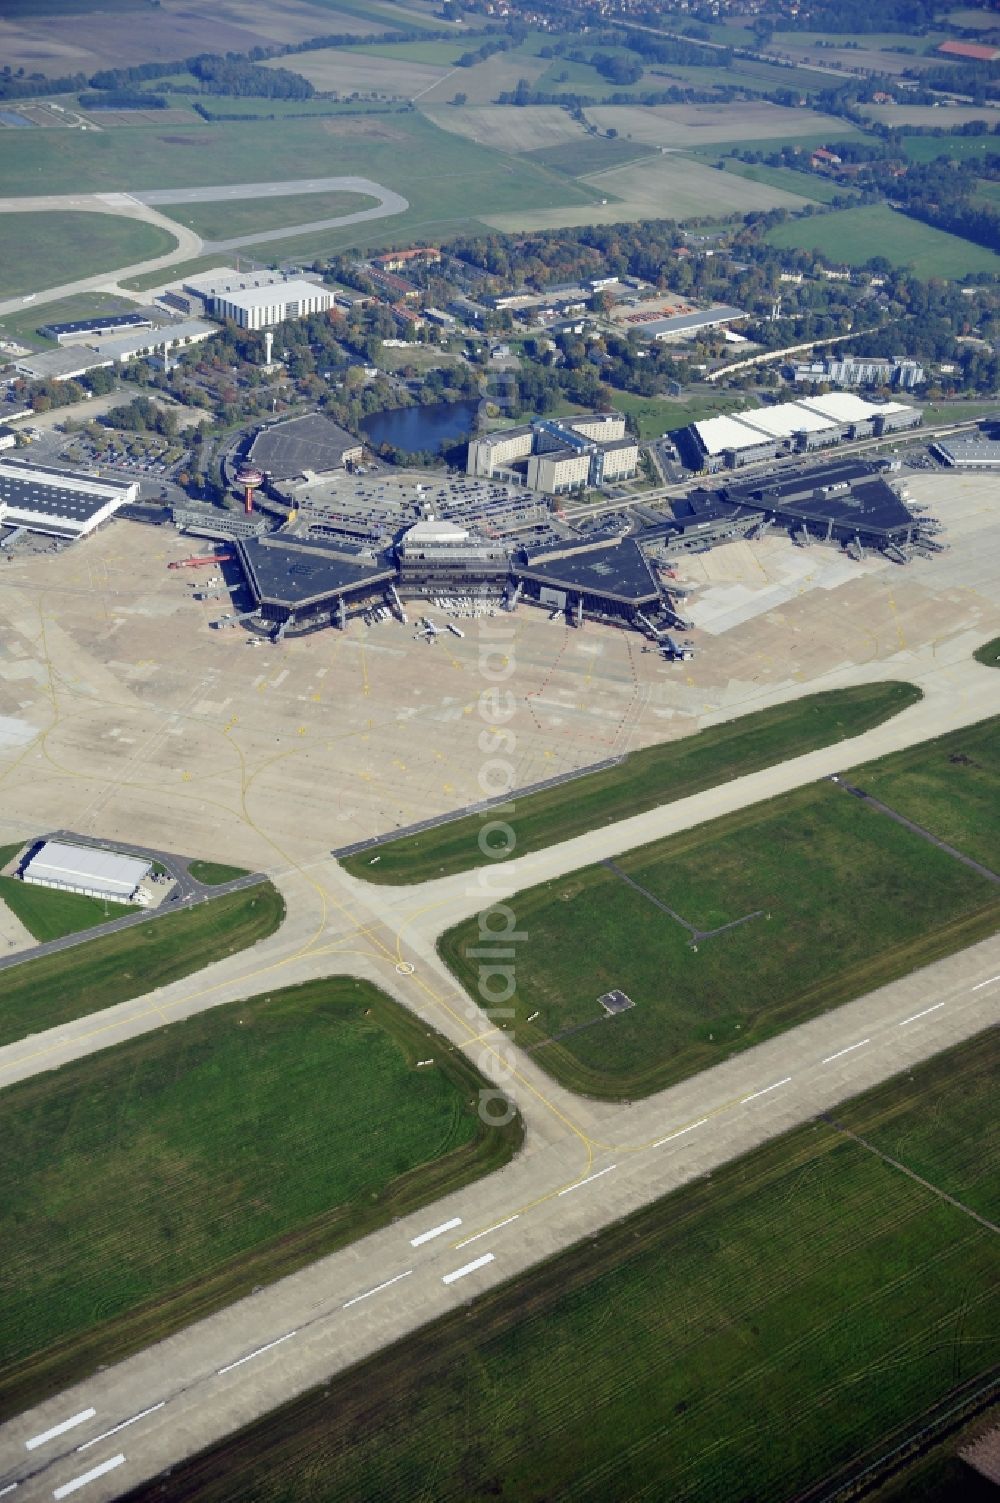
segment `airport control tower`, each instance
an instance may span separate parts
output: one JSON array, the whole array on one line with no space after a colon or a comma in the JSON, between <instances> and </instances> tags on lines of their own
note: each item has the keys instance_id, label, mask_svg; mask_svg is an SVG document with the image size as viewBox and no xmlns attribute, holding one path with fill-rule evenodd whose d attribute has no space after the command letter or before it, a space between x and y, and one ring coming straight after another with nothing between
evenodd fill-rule
<instances>
[{"instance_id":1,"label":"airport control tower","mask_svg":"<svg viewBox=\"0 0 1000 1503\"><path fill-rule=\"evenodd\" d=\"M236 483L243 491L246 514L250 515L253 511L253 499L255 491L264 483L264 475L259 469L251 465L243 465L239 470L236 477Z\"/></svg>"}]
</instances>

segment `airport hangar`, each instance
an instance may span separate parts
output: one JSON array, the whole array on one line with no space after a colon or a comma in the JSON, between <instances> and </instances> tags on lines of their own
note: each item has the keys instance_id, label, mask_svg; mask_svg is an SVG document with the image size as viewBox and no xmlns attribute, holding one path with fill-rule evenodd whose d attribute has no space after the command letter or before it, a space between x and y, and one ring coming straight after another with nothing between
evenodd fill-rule
<instances>
[{"instance_id":1,"label":"airport hangar","mask_svg":"<svg viewBox=\"0 0 1000 1503\"><path fill-rule=\"evenodd\" d=\"M125 505L136 500L139 493L139 481L115 482L95 479L89 475L44 467L12 460L2 460L0 464L0 526L45 534L58 538L73 540L88 535Z\"/></svg>"},{"instance_id":2,"label":"airport hangar","mask_svg":"<svg viewBox=\"0 0 1000 1503\"><path fill-rule=\"evenodd\" d=\"M798 453L809 453L848 440L885 436L917 427L922 415L919 409L900 402L873 403L853 393L836 392L691 423L677 435L678 448L689 467L700 472L735 469Z\"/></svg>"}]
</instances>

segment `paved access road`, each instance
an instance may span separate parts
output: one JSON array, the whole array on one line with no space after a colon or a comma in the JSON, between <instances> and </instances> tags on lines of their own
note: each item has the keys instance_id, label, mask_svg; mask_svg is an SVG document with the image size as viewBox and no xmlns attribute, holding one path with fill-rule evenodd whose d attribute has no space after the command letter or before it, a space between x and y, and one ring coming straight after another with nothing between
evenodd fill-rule
<instances>
[{"instance_id":1,"label":"paved access road","mask_svg":"<svg viewBox=\"0 0 1000 1503\"><path fill-rule=\"evenodd\" d=\"M120 288L117 284L194 258L360 222L399 215L410 206L403 196L367 178L344 176L273 183L255 183L183 189L166 189L134 194L121 193L0 198L0 213L21 212L71 211L117 214L159 226L175 237L177 246L163 255L32 294L30 302L42 304L86 292ZM158 211L157 205L244 200L333 191L356 192L378 200L373 207L334 217L212 241L204 238ZM24 308L24 296L0 301L0 315Z\"/></svg>"},{"instance_id":2,"label":"paved access road","mask_svg":"<svg viewBox=\"0 0 1000 1503\"><path fill-rule=\"evenodd\" d=\"M1000 675L971 662L943 664L920 675L926 699L872 732L500 866L411 888L376 888L350 878L331 861L274 876L288 899L290 919L274 937L183 982L0 1051L0 1081L20 1079L174 1019L277 986L330 974L356 974L377 982L473 1058L484 1074L510 1090L528 1126L525 1150L503 1170L343 1250L37 1406L0 1429L0 1487L19 1500L62 1497L72 1485L86 1499L111 1499L281 1402L440 1314L690 1180L895 1073L995 1023L1000 992L1000 937L995 937L730 1059L714 1069L633 1105L598 1103L574 1096L554 1082L459 990L438 960L433 943L443 928L532 882L544 880L942 732L1000 712Z\"/></svg>"}]
</instances>

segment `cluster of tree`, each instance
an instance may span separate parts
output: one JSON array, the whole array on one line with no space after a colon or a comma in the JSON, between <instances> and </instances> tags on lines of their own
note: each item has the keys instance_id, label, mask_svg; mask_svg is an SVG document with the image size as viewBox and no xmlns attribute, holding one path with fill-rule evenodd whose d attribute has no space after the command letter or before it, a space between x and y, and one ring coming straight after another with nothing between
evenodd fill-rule
<instances>
[{"instance_id":1,"label":"cluster of tree","mask_svg":"<svg viewBox=\"0 0 1000 1503\"><path fill-rule=\"evenodd\" d=\"M106 426L125 431L136 432L153 432L172 439L179 425L175 409L162 407L144 395L139 395L126 405L110 409L100 420Z\"/></svg>"},{"instance_id":2,"label":"cluster of tree","mask_svg":"<svg viewBox=\"0 0 1000 1503\"><path fill-rule=\"evenodd\" d=\"M896 32L921 36L934 24L938 14L949 8L945 0L880 0L876 6L869 0L811 0L810 4L782 14L781 24L784 28L849 35L856 34Z\"/></svg>"},{"instance_id":3,"label":"cluster of tree","mask_svg":"<svg viewBox=\"0 0 1000 1503\"><path fill-rule=\"evenodd\" d=\"M517 45L517 41L511 36L489 37L478 49L465 52L456 61L456 65L465 68L471 67L497 53L513 49Z\"/></svg>"},{"instance_id":4,"label":"cluster of tree","mask_svg":"<svg viewBox=\"0 0 1000 1503\"><path fill-rule=\"evenodd\" d=\"M87 76L82 73L56 78L47 77L37 72L27 75L23 66L15 69L5 64L0 71L0 100L26 99L42 95L77 92L87 86Z\"/></svg>"},{"instance_id":5,"label":"cluster of tree","mask_svg":"<svg viewBox=\"0 0 1000 1503\"><path fill-rule=\"evenodd\" d=\"M79 103L82 109L162 109L167 107L168 101L164 96L139 90L118 89L105 91L81 92L79 96Z\"/></svg>"},{"instance_id":6,"label":"cluster of tree","mask_svg":"<svg viewBox=\"0 0 1000 1503\"><path fill-rule=\"evenodd\" d=\"M245 59L232 56L207 55L193 60L188 67L205 93L228 96L294 99L309 99L315 92L314 86L302 75L283 68L266 68Z\"/></svg>"}]
</instances>

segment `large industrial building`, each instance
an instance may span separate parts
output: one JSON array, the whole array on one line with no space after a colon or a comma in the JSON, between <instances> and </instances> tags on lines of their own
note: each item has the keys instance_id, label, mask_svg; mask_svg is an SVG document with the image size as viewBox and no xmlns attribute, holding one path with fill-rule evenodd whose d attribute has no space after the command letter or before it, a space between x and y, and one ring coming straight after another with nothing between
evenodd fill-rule
<instances>
[{"instance_id":1,"label":"large industrial building","mask_svg":"<svg viewBox=\"0 0 1000 1503\"><path fill-rule=\"evenodd\" d=\"M630 478L638 470L639 452L637 440L625 434L625 416L619 412L583 414L563 419L539 419L532 423L470 440L466 473L487 478L500 476L548 495L558 495Z\"/></svg>"},{"instance_id":2,"label":"large industrial building","mask_svg":"<svg viewBox=\"0 0 1000 1503\"><path fill-rule=\"evenodd\" d=\"M13 460L1 460L0 465L0 525L19 528L63 538L75 539L91 533L124 505L138 499L139 481L119 482L97 480L86 474L52 469Z\"/></svg>"},{"instance_id":3,"label":"large industrial building","mask_svg":"<svg viewBox=\"0 0 1000 1503\"><path fill-rule=\"evenodd\" d=\"M148 899L139 886L152 869L150 860L87 846L78 846L55 840L43 843L30 857L21 869L21 878L25 883L122 903L145 903Z\"/></svg>"},{"instance_id":4,"label":"large industrial building","mask_svg":"<svg viewBox=\"0 0 1000 1503\"><path fill-rule=\"evenodd\" d=\"M809 452L841 442L873 436L879 437L914 427L921 421L921 410L899 402L873 403L852 393L837 392L696 422L680 432L678 443L687 464L695 470L712 472L722 469L734 469L791 454Z\"/></svg>"},{"instance_id":5,"label":"large industrial building","mask_svg":"<svg viewBox=\"0 0 1000 1503\"><path fill-rule=\"evenodd\" d=\"M250 330L258 330L274 326L284 321L328 311L333 303L333 292L303 279L294 279L271 285L216 292L211 298L209 311L217 318L233 320L239 327Z\"/></svg>"},{"instance_id":6,"label":"large industrial building","mask_svg":"<svg viewBox=\"0 0 1000 1503\"><path fill-rule=\"evenodd\" d=\"M966 433L939 440L933 445L931 452L948 467L973 470L1000 469L1000 429L996 437L990 437L984 432Z\"/></svg>"}]
</instances>

